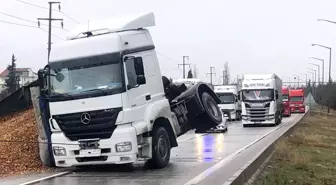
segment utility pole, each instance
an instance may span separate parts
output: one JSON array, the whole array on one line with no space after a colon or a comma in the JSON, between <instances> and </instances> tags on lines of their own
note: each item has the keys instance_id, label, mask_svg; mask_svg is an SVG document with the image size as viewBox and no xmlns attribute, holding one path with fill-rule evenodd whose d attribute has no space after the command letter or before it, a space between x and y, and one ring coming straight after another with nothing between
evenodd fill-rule
<instances>
[{"instance_id":1,"label":"utility pole","mask_svg":"<svg viewBox=\"0 0 336 185\"><path fill-rule=\"evenodd\" d=\"M49 23L48 28L49 26L48 33L48 62L49 64L49 60L51 48L51 35L52 21L63 21L63 19L53 18L52 17L52 5L55 4L59 4L59 12L60 10L60 2L48 2L49 4L49 18L38 18L38 26L40 27L40 23L39 21L42 20L47 20ZM63 22L61 22L61 25L63 29Z\"/></svg>"},{"instance_id":2,"label":"utility pole","mask_svg":"<svg viewBox=\"0 0 336 185\"><path fill-rule=\"evenodd\" d=\"M215 75L216 77L216 72L215 74L213 70L214 68L215 67L210 67L210 73L207 73L207 75L210 75L210 80L211 86L213 84L212 79L212 75Z\"/></svg>"},{"instance_id":3,"label":"utility pole","mask_svg":"<svg viewBox=\"0 0 336 185\"><path fill-rule=\"evenodd\" d=\"M183 79L185 79L185 66L188 65L190 68L190 64L187 64L185 63L185 59L186 57L189 61L189 56L183 56L183 63L182 64L178 64L178 68L180 66L182 66L183 70Z\"/></svg>"},{"instance_id":4,"label":"utility pole","mask_svg":"<svg viewBox=\"0 0 336 185\"><path fill-rule=\"evenodd\" d=\"M223 76L220 76L221 79L222 77L222 84L225 85L225 71L223 71Z\"/></svg>"}]
</instances>

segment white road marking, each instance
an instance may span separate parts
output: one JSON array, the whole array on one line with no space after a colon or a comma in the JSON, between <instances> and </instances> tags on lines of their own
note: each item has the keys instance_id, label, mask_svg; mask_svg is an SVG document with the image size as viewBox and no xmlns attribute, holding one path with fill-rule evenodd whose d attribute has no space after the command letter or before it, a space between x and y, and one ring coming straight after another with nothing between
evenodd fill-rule
<instances>
[{"instance_id":1,"label":"white road marking","mask_svg":"<svg viewBox=\"0 0 336 185\"><path fill-rule=\"evenodd\" d=\"M19 184L20 185L28 185L40 182L41 181L46 180L60 176L70 173L72 171L67 171L59 173L56 174L41 178L27 182Z\"/></svg>"},{"instance_id":2,"label":"white road marking","mask_svg":"<svg viewBox=\"0 0 336 185\"><path fill-rule=\"evenodd\" d=\"M269 135L275 131L281 128L286 125L291 121L297 117L295 115L293 118L289 120L285 123L281 124L277 127L269 132L265 134L261 137L257 139L251 143L246 145L237 151L228 156L207 169L203 172L187 182L183 185L194 185L200 182L215 172L223 166L228 162L232 160L235 156L239 154L253 145Z\"/></svg>"}]
</instances>

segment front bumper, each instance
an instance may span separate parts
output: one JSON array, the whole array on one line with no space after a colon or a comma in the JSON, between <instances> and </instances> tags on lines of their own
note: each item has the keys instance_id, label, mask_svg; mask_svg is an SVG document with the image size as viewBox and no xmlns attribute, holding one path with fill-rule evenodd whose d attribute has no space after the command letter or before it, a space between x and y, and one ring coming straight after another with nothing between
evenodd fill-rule
<instances>
[{"instance_id":1,"label":"front bumper","mask_svg":"<svg viewBox=\"0 0 336 185\"><path fill-rule=\"evenodd\" d=\"M226 117L228 119L234 120L237 119L237 116L235 111L230 111L222 109L222 112L225 118Z\"/></svg>"},{"instance_id":2,"label":"front bumper","mask_svg":"<svg viewBox=\"0 0 336 185\"><path fill-rule=\"evenodd\" d=\"M119 164L132 163L136 161L138 152L137 137L135 128L130 125L119 125L109 139L104 139L99 141L99 146L98 148L102 151L98 154L80 154L80 147L78 141L71 141L61 132L57 133L53 133L51 137L52 139L52 147L61 147L65 148L66 152L66 156L54 156L56 167L66 167L86 165L109 164ZM127 152L116 152L116 144L123 142L131 142L132 149Z\"/></svg>"},{"instance_id":3,"label":"front bumper","mask_svg":"<svg viewBox=\"0 0 336 185\"><path fill-rule=\"evenodd\" d=\"M242 123L245 124L275 124L275 119L274 114L268 114L270 115L265 115L262 117L257 117L259 118L253 117L250 115L242 115Z\"/></svg>"},{"instance_id":4,"label":"front bumper","mask_svg":"<svg viewBox=\"0 0 336 185\"><path fill-rule=\"evenodd\" d=\"M292 107L290 108L291 112L292 113L305 113L305 107Z\"/></svg>"},{"instance_id":5,"label":"front bumper","mask_svg":"<svg viewBox=\"0 0 336 185\"><path fill-rule=\"evenodd\" d=\"M245 125L262 125L275 124L275 119L268 119L270 120L260 121L254 121L242 120L242 124Z\"/></svg>"}]
</instances>

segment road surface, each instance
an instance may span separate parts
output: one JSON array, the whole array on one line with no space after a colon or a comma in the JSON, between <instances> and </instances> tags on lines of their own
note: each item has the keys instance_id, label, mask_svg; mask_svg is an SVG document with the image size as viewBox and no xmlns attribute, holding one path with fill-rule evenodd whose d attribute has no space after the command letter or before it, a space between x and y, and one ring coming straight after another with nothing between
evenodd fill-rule
<instances>
[{"instance_id":1,"label":"road surface","mask_svg":"<svg viewBox=\"0 0 336 185\"><path fill-rule=\"evenodd\" d=\"M36 183L36 185L89 185L93 184L106 185L171 185L185 185L200 181L204 184L207 179L197 179L201 173L212 168L215 164L231 157L238 151L275 130L279 126L288 124L289 121L299 115L294 113L290 118L284 118L281 125L274 127L258 127L244 128L240 122L231 122L227 133L207 134L197 134L190 132L178 138L179 144L177 148L172 149L171 161L168 167L160 170L149 170L143 163L135 164L133 168L126 168L122 166L115 165L98 167L87 169L81 169L66 175ZM215 180L218 184L222 184L228 179L223 179L220 175L216 175Z\"/></svg>"}]
</instances>

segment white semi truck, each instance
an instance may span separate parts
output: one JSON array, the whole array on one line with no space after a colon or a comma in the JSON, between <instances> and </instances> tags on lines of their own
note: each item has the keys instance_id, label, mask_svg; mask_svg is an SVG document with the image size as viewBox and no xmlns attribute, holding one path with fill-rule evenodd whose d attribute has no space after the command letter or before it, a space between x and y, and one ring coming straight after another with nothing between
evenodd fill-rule
<instances>
[{"instance_id":1,"label":"white semi truck","mask_svg":"<svg viewBox=\"0 0 336 185\"><path fill-rule=\"evenodd\" d=\"M267 124L276 125L281 123L282 117L282 111L283 107L282 100L282 80L275 74L251 74L249 75L243 75L242 84L242 88L240 94L240 98L242 102L242 122L244 127L257 124Z\"/></svg>"},{"instance_id":2,"label":"white semi truck","mask_svg":"<svg viewBox=\"0 0 336 185\"><path fill-rule=\"evenodd\" d=\"M73 31L66 42L54 46L51 52L48 65L43 69L39 70L35 90L32 97L35 102L34 106L39 127L40 157L43 163L48 166L67 167L74 166L104 164L128 164L140 160L146 160L155 168L163 168L169 163L171 147L178 147L176 138L193 128L202 133L222 123L222 115L217 105L220 101L212 89L203 83L198 83L187 89L184 84L178 85L171 84L167 77L162 77L152 37L146 27L155 26L154 13L145 13L143 14L126 16L104 21L90 22L90 26L84 25Z\"/></svg>"},{"instance_id":3,"label":"white semi truck","mask_svg":"<svg viewBox=\"0 0 336 185\"><path fill-rule=\"evenodd\" d=\"M214 89L215 92L220 99L222 103L219 103L219 107L224 115L228 117L229 120L240 120L241 118L241 102L238 98L239 92L241 88L241 85L237 84L233 85L234 84L230 85L223 85L215 86Z\"/></svg>"}]
</instances>

